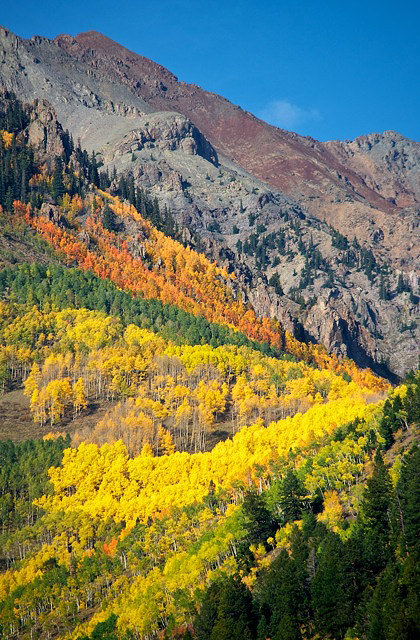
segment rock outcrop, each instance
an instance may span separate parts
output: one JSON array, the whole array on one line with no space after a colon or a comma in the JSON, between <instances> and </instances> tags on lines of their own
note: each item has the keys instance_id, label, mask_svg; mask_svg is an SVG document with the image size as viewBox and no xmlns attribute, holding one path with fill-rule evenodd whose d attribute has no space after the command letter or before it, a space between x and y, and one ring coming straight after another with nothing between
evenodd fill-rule
<instances>
[{"instance_id":1,"label":"rock outcrop","mask_svg":"<svg viewBox=\"0 0 420 640\"><path fill-rule=\"evenodd\" d=\"M198 155L214 165L218 164L217 154L212 146L201 133L185 116L172 112L159 112L143 117L142 122L138 123L137 127L124 136L118 146L119 152L123 154L128 152L132 153L146 149L158 149L162 151L172 151L181 150L187 155L193 156Z\"/></svg>"},{"instance_id":2,"label":"rock outcrop","mask_svg":"<svg viewBox=\"0 0 420 640\"><path fill-rule=\"evenodd\" d=\"M331 351L354 358L357 363L393 377L417 365L420 338L418 320L418 269L420 253L418 230L420 145L394 132L362 136L353 141L323 143L272 127L221 97L180 81L165 68L128 50L97 32L59 36L53 41L38 36L26 41L0 28L0 84L31 105L30 140L49 157L61 152L66 128L89 151L98 151L105 167L133 175L136 183L147 189L172 211L186 241L200 240L200 249L238 275L235 292L251 302L258 313L278 318L287 328L308 339L322 342ZM142 244L133 231L133 250L142 253Z\"/></svg>"},{"instance_id":3,"label":"rock outcrop","mask_svg":"<svg viewBox=\"0 0 420 640\"><path fill-rule=\"evenodd\" d=\"M27 129L29 143L33 146L47 158L53 158L58 155L62 155L65 150L65 138L63 129L61 125L58 121L56 115L49 102L44 99L36 99L32 105L30 112L30 123Z\"/></svg>"}]
</instances>

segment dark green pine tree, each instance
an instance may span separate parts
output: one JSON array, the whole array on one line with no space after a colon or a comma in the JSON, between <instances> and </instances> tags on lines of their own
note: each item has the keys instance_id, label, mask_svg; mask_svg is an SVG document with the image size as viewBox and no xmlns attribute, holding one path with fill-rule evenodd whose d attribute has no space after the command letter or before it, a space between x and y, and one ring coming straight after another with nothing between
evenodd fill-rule
<instances>
[{"instance_id":1,"label":"dark green pine tree","mask_svg":"<svg viewBox=\"0 0 420 640\"><path fill-rule=\"evenodd\" d=\"M275 272L270 278L268 282L268 284L274 288L277 295L282 295L284 294L280 281L279 276L277 272Z\"/></svg>"},{"instance_id":2,"label":"dark green pine tree","mask_svg":"<svg viewBox=\"0 0 420 640\"><path fill-rule=\"evenodd\" d=\"M77 182L76 177L74 174L74 168L72 163L70 163L69 172L69 193L72 197L73 196L77 193Z\"/></svg>"},{"instance_id":3,"label":"dark green pine tree","mask_svg":"<svg viewBox=\"0 0 420 640\"><path fill-rule=\"evenodd\" d=\"M403 553L415 552L420 555L420 520L418 516L418 512L420 501L420 448L417 444L403 457L400 474L395 490L394 511L394 518L395 526L399 534L401 549Z\"/></svg>"},{"instance_id":4,"label":"dark green pine tree","mask_svg":"<svg viewBox=\"0 0 420 640\"><path fill-rule=\"evenodd\" d=\"M0 149L0 205L4 206L5 202L5 194L6 196L5 181L3 167L3 159L1 151L1 146Z\"/></svg>"},{"instance_id":5,"label":"dark green pine tree","mask_svg":"<svg viewBox=\"0 0 420 640\"><path fill-rule=\"evenodd\" d=\"M384 445L386 450L390 448L395 441L394 434L396 430L396 425L395 414L393 408L393 404L391 400L387 399L384 404L383 415L379 427L379 431L381 435L385 441Z\"/></svg>"},{"instance_id":6,"label":"dark green pine tree","mask_svg":"<svg viewBox=\"0 0 420 640\"><path fill-rule=\"evenodd\" d=\"M352 626L353 620L353 592L350 569L341 540L337 534L328 533L322 542L317 557L317 563L316 572L311 585L312 606L314 613L315 630L322 638L329 637L339 640L343 639L348 628Z\"/></svg>"},{"instance_id":7,"label":"dark green pine tree","mask_svg":"<svg viewBox=\"0 0 420 640\"><path fill-rule=\"evenodd\" d=\"M390 529L392 498L392 485L389 473L384 463L382 456L378 450L375 459L375 464L372 476L367 481L361 507L361 540L365 570L367 574L368 581L374 580L375 576L384 569L391 555L390 540Z\"/></svg>"},{"instance_id":8,"label":"dark green pine tree","mask_svg":"<svg viewBox=\"0 0 420 640\"><path fill-rule=\"evenodd\" d=\"M301 609L300 594L296 572L296 565L284 549L268 569L262 572L254 589L254 595L260 614L259 634L269 631L263 638L269 637L275 640L301 640L302 636L298 618Z\"/></svg>"},{"instance_id":9,"label":"dark green pine tree","mask_svg":"<svg viewBox=\"0 0 420 640\"><path fill-rule=\"evenodd\" d=\"M419 541L419 535L417 538L417 548L404 561L401 571L401 577L399 583L400 592L403 597L403 608L404 618L403 625L409 640L420 637L420 560L418 547ZM418 521L417 523L417 531L418 529Z\"/></svg>"},{"instance_id":10,"label":"dark green pine tree","mask_svg":"<svg viewBox=\"0 0 420 640\"><path fill-rule=\"evenodd\" d=\"M206 589L199 613L196 617L194 623L194 629L197 640L208 640L211 636L212 631L218 617L218 607L220 598L221 580L214 582Z\"/></svg>"},{"instance_id":11,"label":"dark green pine tree","mask_svg":"<svg viewBox=\"0 0 420 640\"><path fill-rule=\"evenodd\" d=\"M93 150L90 160L88 161L89 173L89 181L98 187L99 185L99 177L97 161L95 152Z\"/></svg>"},{"instance_id":12,"label":"dark green pine tree","mask_svg":"<svg viewBox=\"0 0 420 640\"><path fill-rule=\"evenodd\" d=\"M200 612L196 618L194 628L197 640L254 640L256 630L256 619L253 609L252 596L239 577L229 576L220 579L211 584L205 594Z\"/></svg>"},{"instance_id":13,"label":"dark green pine tree","mask_svg":"<svg viewBox=\"0 0 420 640\"><path fill-rule=\"evenodd\" d=\"M105 229L112 232L117 231L118 227L116 217L114 213L110 207L108 203L106 203L103 211L103 215L102 224Z\"/></svg>"},{"instance_id":14,"label":"dark green pine tree","mask_svg":"<svg viewBox=\"0 0 420 640\"><path fill-rule=\"evenodd\" d=\"M11 212L12 212L13 208L13 202L14 198L13 194L13 190L11 186L10 185L6 192L5 201L5 207L6 211Z\"/></svg>"},{"instance_id":15,"label":"dark green pine tree","mask_svg":"<svg viewBox=\"0 0 420 640\"><path fill-rule=\"evenodd\" d=\"M257 627L257 640L266 640L269 636L270 634L269 625L267 621L266 617L263 613L259 618L259 621Z\"/></svg>"},{"instance_id":16,"label":"dark green pine tree","mask_svg":"<svg viewBox=\"0 0 420 640\"><path fill-rule=\"evenodd\" d=\"M366 606L365 621L365 627L362 632L366 636L366 640L386 640L384 628L384 603L387 597L388 586L387 581L391 580L396 576L389 576L388 572L384 572L379 579L371 597Z\"/></svg>"},{"instance_id":17,"label":"dark green pine tree","mask_svg":"<svg viewBox=\"0 0 420 640\"><path fill-rule=\"evenodd\" d=\"M52 186L51 186L53 198L57 201L62 197L65 192L65 189L63 179L63 165L62 161L60 157L56 157L52 180Z\"/></svg>"},{"instance_id":18,"label":"dark green pine tree","mask_svg":"<svg viewBox=\"0 0 420 640\"><path fill-rule=\"evenodd\" d=\"M136 199L136 195L134 182L134 178L132 173L130 173L127 178L127 194L130 204L135 205Z\"/></svg>"},{"instance_id":19,"label":"dark green pine tree","mask_svg":"<svg viewBox=\"0 0 420 640\"><path fill-rule=\"evenodd\" d=\"M247 532L247 544L267 544L267 539L275 534L276 528L276 523L266 506L262 495L258 494L254 491L251 491L246 494L242 507L242 511L244 516L244 522Z\"/></svg>"},{"instance_id":20,"label":"dark green pine tree","mask_svg":"<svg viewBox=\"0 0 420 640\"><path fill-rule=\"evenodd\" d=\"M373 530L377 531L378 535L387 535L389 532L389 512L392 488L391 480L381 454L378 452L375 457L375 464L372 476L367 481L362 503L362 512L369 528Z\"/></svg>"},{"instance_id":21,"label":"dark green pine tree","mask_svg":"<svg viewBox=\"0 0 420 640\"><path fill-rule=\"evenodd\" d=\"M21 179L20 200L22 202L26 202L27 185L26 172L26 168L24 165L22 169Z\"/></svg>"},{"instance_id":22,"label":"dark green pine tree","mask_svg":"<svg viewBox=\"0 0 420 640\"><path fill-rule=\"evenodd\" d=\"M298 478L293 470L288 470L282 482L279 499L279 503L282 513L282 523L285 524L300 519L302 512L304 490Z\"/></svg>"},{"instance_id":23,"label":"dark green pine tree","mask_svg":"<svg viewBox=\"0 0 420 640\"><path fill-rule=\"evenodd\" d=\"M403 275L400 273L398 277L397 286L397 288L396 289L398 294L399 294L403 293L406 289L406 287Z\"/></svg>"},{"instance_id":24,"label":"dark green pine tree","mask_svg":"<svg viewBox=\"0 0 420 640\"><path fill-rule=\"evenodd\" d=\"M309 546L307 543L305 532L296 525L293 525L291 536L291 554L294 572L294 582L296 609L296 613L300 629L302 629L304 637L311 637L310 585L310 576L309 572L310 558Z\"/></svg>"},{"instance_id":25,"label":"dark green pine tree","mask_svg":"<svg viewBox=\"0 0 420 640\"><path fill-rule=\"evenodd\" d=\"M118 194L124 199L127 199L127 188L126 181L124 177L125 176L121 176L119 182L118 190Z\"/></svg>"},{"instance_id":26,"label":"dark green pine tree","mask_svg":"<svg viewBox=\"0 0 420 640\"><path fill-rule=\"evenodd\" d=\"M144 199L143 194L143 190L138 187L137 187L135 191L135 208L136 208L138 212L142 214L144 206L143 199Z\"/></svg>"},{"instance_id":27,"label":"dark green pine tree","mask_svg":"<svg viewBox=\"0 0 420 640\"><path fill-rule=\"evenodd\" d=\"M411 372L406 377L405 383L408 385L407 393L403 402L403 408L407 413L407 421L410 422L416 423L420 422L420 371L415 374Z\"/></svg>"},{"instance_id":28,"label":"dark green pine tree","mask_svg":"<svg viewBox=\"0 0 420 640\"><path fill-rule=\"evenodd\" d=\"M410 451L403 457L400 475L395 489L391 541L394 552L390 557L386 566L374 583L372 579L372 595L366 602L364 614L364 624L361 629L363 635L369 640L413 640L420 636L420 542L420 527L418 515L418 506L420 499L420 480L419 476L420 452L418 445L414 445ZM380 503L376 500L376 510L380 508Z\"/></svg>"},{"instance_id":29,"label":"dark green pine tree","mask_svg":"<svg viewBox=\"0 0 420 640\"><path fill-rule=\"evenodd\" d=\"M401 563L394 559L390 561L384 571L380 574L372 595L366 606L365 617L365 625L362 631L364 637L368 640L416 640L420 634L420 604L419 600L420 586L420 574L417 560L411 555Z\"/></svg>"},{"instance_id":30,"label":"dark green pine tree","mask_svg":"<svg viewBox=\"0 0 420 640\"><path fill-rule=\"evenodd\" d=\"M153 200L152 207L152 211L150 217L150 219L153 225L160 230L161 228L161 222L160 211L158 201L156 197Z\"/></svg>"}]
</instances>

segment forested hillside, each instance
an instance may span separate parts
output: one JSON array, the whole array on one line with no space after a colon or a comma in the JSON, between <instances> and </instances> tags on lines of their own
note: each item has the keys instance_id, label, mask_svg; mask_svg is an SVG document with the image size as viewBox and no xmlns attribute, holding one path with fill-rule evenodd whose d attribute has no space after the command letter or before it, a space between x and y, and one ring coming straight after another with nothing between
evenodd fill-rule
<instances>
[{"instance_id":1,"label":"forested hillside","mask_svg":"<svg viewBox=\"0 0 420 640\"><path fill-rule=\"evenodd\" d=\"M0 26L0 85L27 102L25 134L52 173L55 156L64 156L65 187L73 194L83 178L134 205L160 231L196 249L228 273L235 272L233 291L252 306L257 316L279 321L296 338L323 344L330 353L351 358L357 365L397 382L418 365L419 324L419 248L418 225L420 144L394 131L368 134L349 141L322 142L271 126L223 98L177 79L170 71L96 32L25 39ZM133 244L145 244L135 233L130 233ZM13 197L21 200L21 182ZM71 178L69 157L77 174ZM124 223L130 218L125 206ZM57 174L56 189L62 189Z\"/></svg>"},{"instance_id":2,"label":"forested hillside","mask_svg":"<svg viewBox=\"0 0 420 640\"><path fill-rule=\"evenodd\" d=\"M410 373L398 388L349 360L328 354L321 345L300 341L274 320L258 316L235 285L235 273L222 269L191 247L167 209L161 210L148 193L120 180L116 196L109 187L119 179L103 171L94 153L89 155L63 131L61 156L46 155L28 143L29 111L10 95L0 111L0 193L2 241L0 247L0 393L23 393L33 420L33 439L24 442L0 441L0 638L132 639L291 640L309 638L411 639L418 635L418 425L420 418L420 373ZM94 421L98 406L103 414Z\"/></svg>"}]
</instances>

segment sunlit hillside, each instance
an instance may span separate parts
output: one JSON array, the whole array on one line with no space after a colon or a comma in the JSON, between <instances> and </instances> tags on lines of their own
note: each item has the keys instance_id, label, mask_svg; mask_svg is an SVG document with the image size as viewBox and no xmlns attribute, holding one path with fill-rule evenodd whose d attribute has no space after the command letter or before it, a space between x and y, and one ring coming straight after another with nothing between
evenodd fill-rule
<instances>
[{"instance_id":1,"label":"sunlit hillside","mask_svg":"<svg viewBox=\"0 0 420 640\"><path fill-rule=\"evenodd\" d=\"M412 372L398 387L315 344L301 342L276 321L258 317L235 284L235 277L185 243L168 210L162 211L142 190L134 195L135 206L122 199L109 175L68 138L64 155L43 162L26 140L27 113L13 98L0 118L0 194L2 231L0 285L0 390L3 394L20 393L34 429L31 440L0 441L0 638L99 640L132 639L264 640L339 639L393 640L414 638L419 624L417 598L418 523L416 519L419 453L416 443L420 413L420 376Z\"/></svg>"}]
</instances>

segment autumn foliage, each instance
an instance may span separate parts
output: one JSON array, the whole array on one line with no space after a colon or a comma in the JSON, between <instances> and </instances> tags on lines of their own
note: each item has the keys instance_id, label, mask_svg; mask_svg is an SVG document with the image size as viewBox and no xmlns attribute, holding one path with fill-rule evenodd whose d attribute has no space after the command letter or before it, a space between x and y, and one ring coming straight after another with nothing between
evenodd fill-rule
<instances>
[{"instance_id":1,"label":"autumn foliage","mask_svg":"<svg viewBox=\"0 0 420 640\"><path fill-rule=\"evenodd\" d=\"M135 208L103 192L96 192L93 205L88 207L91 212L80 235L76 216L72 218L73 230L44 217L25 215L26 221L34 228L57 250L64 256L67 264L90 270L101 278L107 278L122 288L145 297L158 299L165 303L175 304L194 315L202 315L210 321L224 324L242 332L251 339L267 344L293 355L298 359L314 363L320 367L347 374L361 384L385 389L386 385L368 371L359 370L351 361L339 361L336 356L328 355L323 347L299 342L288 331L284 331L278 322L265 318L259 319L251 308L243 303L241 296L234 295L231 284L234 277L195 251L166 236L155 228L137 212ZM107 231L101 224L99 212L103 202L109 203L116 215L128 224L134 225L134 235ZM79 200L74 208L80 207Z\"/></svg>"}]
</instances>

